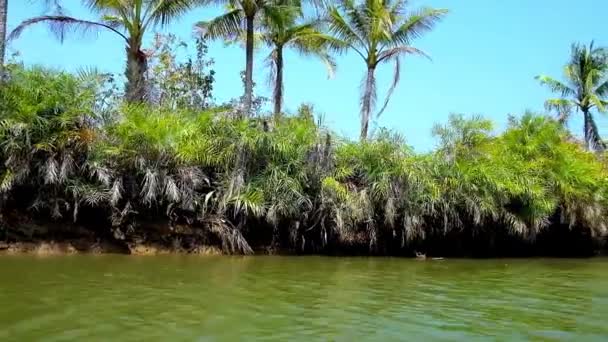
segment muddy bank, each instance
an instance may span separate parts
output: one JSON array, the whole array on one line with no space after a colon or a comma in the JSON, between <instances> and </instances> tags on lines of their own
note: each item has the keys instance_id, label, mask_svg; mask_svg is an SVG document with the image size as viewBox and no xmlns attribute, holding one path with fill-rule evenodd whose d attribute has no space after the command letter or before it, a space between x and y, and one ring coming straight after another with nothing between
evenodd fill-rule
<instances>
[{"instance_id":1,"label":"muddy bank","mask_svg":"<svg viewBox=\"0 0 608 342\"><path fill-rule=\"evenodd\" d=\"M60 223L39 221L21 215L14 216L12 221L4 221L4 225L0 227L0 253L7 254L21 254L19 253L43 255L86 254L118 254L141 255L182 254L215 255L222 254L221 249L217 247L217 242L210 237L200 233L189 227L179 226L171 227L163 222L148 224L141 230L146 234L120 234L105 225L78 225L65 222Z\"/></svg>"},{"instance_id":2,"label":"muddy bank","mask_svg":"<svg viewBox=\"0 0 608 342\"><path fill-rule=\"evenodd\" d=\"M165 219L150 216L131 225L112 227L110 222L90 216L78 224L43 220L14 212L0 220L0 253L7 254L25 253L43 255L88 253L93 254L107 253L137 255L185 254L206 255L235 254L282 255L385 256L414 257L418 255L428 257L469 258L518 257L588 257L606 254L606 241L583 230L554 225L538 234L534 241L515 237L497 227L479 233L465 230L457 232L429 234L425 238L404 243L405 237L386 229L379 231L376 244L371 249L370 242L364 234L354 235L349 239L330 233L321 235L313 230L305 230L294 235L282 227L275 229L270 226L253 222L241 228L221 229L184 222L175 223ZM241 253L237 244L244 241L249 249L247 253Z\"/></svg>"},{"instance_id":3,"label":"muddy bank","mask_svg":"<svg viewBox=\"0 0 608 342\"><path fill-rule=\"evenodd\" d=\"M141 256L150 255L183 254L210 255L221 255L222 251L218 248L213 246L200 246L191 250L179 249L153 244L122 244L111 241L88 241L80 239L69 241L47 241L25 242L0 242L0 254L31 254L43 256L52 255L87 254L116 254L137 255Z\"/></svg>"}]
</instances>

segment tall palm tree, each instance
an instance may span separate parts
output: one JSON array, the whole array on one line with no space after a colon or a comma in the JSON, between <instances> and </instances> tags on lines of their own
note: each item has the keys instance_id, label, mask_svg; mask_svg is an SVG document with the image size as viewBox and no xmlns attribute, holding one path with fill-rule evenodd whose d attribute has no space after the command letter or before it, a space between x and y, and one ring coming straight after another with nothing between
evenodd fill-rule
<instances>
[{"instance_id":1,"label":"tall palm tree","mask_svg":"<svg viewBox=\"0 0 608 342\"><path fill-rule=\"evenodd\" d=\"M2 76L4 65L5 58L6 40L7 19L8 5L8 0L0 0L0 77Z\"/></svg>"},{"instance_id":2,"label":"tall palm tree","mask_svg":"<svg viewBox=\"0 0 608 342\"><path fill-rule=\"evenodd\" d=\"M605 150L605 145L601 138L595 121L591 112L594 107L600 112L605 112L608 106L608 50L604 48L596 48L592 41L589 46L574 43L571 48L571 58L564 70L565 83L543 74L535 78L548 87L551 91L560 94L560 98L549 99L545 103L546 110L558 112L560 122L566 122L573 110L582 113L584 118L584 138L587 149L593 149L601 151Z\"/></svg>"},{"instance_id":3,"label":"tall palm tree","mask_svg":"<svg viewBox=\"0 0 608 342\"><path fill-rule=\"evenodd\" d=\"M208 39L218 39L233 40L237 38L244 32L246 36L246 52L245 85L244 114L248 117L251 113L253 97L253 64L254 42L255 22L260 19L260 16L269 16L273 7L276 3L272 0L203 0L210 4L212 3L225 6L229 9L227 12L211 20L197 23L196 26L201 32L204 37Z\"/></svg>"},{"instance_id":4,"label":"tall palm tree","mask_svg":"<svg viewBox=\"0 0 608 342\"><path fill-rule=\"evenodd\" d=\"M112 32L125 41L126 45L127 62L125 74L127 79L125 90L126 100L132 102L142 102L145 98L145 74L147 67L147 58L142 49L143 39L147 30L155 26L165 26L192 8L196 4L205 2L203 0L84 0L90 9L98 13L101 18L97 21L84 20L61 14L53 15L46 15L27 19L14 29L10 35L9 39L18 37L25 28L38 23L49 23L53 31L62 42L69 30L88 31L98 29Z\"/></svg>"},{"instance_id":5,"label":"tall palm tree","mask_svg":"<svg viewBox=\"0 0 608 342\"><path fill-rule=\"evenodd\" d=\"M283 81L284 67L284 48L293 48L303 55L317 57L327 66L330 77L333 73L335 68L335 63L329 54L328 49L338 50L342 48L341 42L333 37L323 33L320 29L318 20L307 21L302 23L298 22L302 14L298 6L288 9L284 9L274 16L263 21L262 28L261 39L271 50L267 59L270 64L272 72L271 81L274 89L273 94L274 110L275 118L280 117L282 109L284 85Z\"/></svg>"},{"instance_id":6,"label":"tall palm tree","mask_svg":"<svg viewBox=\"0 0 608 342\"><path fill-rule=\"evenodd\" d=\"M368 133L369 121L375 108L377 96L375 72L378 65L387 62L394 62L393 80L389 89L384 103L376 117L380 116L387 106L391 96L397 86L400 76L400 60L404 55L413 54L427 56L424 52L411 46L412 41L431 29L448 11L444 9L423 8L418 10L406 10L408 0L335 0L333 5L328 8L328 23L330 33L358 54L365 61L367 72L362 83L361 110L361 140L366 140Z\"/></svg>"}]
</instances>

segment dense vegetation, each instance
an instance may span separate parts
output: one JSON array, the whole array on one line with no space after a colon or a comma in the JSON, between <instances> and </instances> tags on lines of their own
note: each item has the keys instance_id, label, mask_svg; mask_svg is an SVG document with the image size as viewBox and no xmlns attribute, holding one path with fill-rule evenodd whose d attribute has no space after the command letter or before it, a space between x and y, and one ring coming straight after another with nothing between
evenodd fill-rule
<instances>
[{"instance_id":1,"label":"dense vegetation","mask_svg":"<svg viewBox=\"0 0 608 342\"><path fill-rule=\"evenodd\" d=\"M39 219L82 225L99 236L133 242L153 241L188 249L204 243L219 243L228 252L251 253L253 248L268 247L303 252L331 253L335 252L409 254L416 250L438 254L587 253L594 250L594 243L601 243L606 230L608 178L603 161L573 140L558 121L530 113L512 119L508 129L500 135L492 135L492 123L479 117L452 116L447 124L434 128L441 147L432 153L416 154L394 132L382 131L362 143L343 139L316 123L310 108L304 105L295 116L246 119L230 116L228 107L200 110L128 103L109 109L99 104L104 92L90 75L75 76L49 70L12 68L10 81L0 90L1 103L0 142L3 233L7 239L23 239L19 232L26 212Z\"/></svg>"},{"instance_id":2,"label":"dense vegetation","mask_svg":"<svg viewBox=\"0 0 608 342\"><path fill-rule=\"evenodd\" d=\"M559 109L560 120L534 112L511 118L506 131L496 135L490 120L453 114L447 123L434 127L439 147L430 153L415 153L398 133L382 129L368 137L367 126L375 104L375 67L381 62L394 62L396 69L384 108L399 78L399 59L403 54L424 53L410 46L411 40L430 28L446 11L426 9L405 14L405 1L337 1L326 9L322 1L314 2L317 20L304 20L294 12L301 4L288 1L229 1L231 11L219 18L197 25L201 30L196 57L179 62L174 51L180 44L175 37L157 36L150 51L141 55L141 40L147 23L121 7L133 6L149 25L166 23L194 5L196 1L174 1L170 7L165 1L90 1L93 8L105 14L118 13L124 17L104 15L104 20L113 20L112 30L122 27L140 40L127 36L126 87L119 87L113 76L84 71L79 75L10 63L0 93L0 237L8 241L43 239L66 239L82 236L117 241L126 245L154 243L190 252L204 245L218 245L227 253L251 253L255 250L327 253L413 255L416 251L438 255L589 255L602 248L607 235L608 179L601 138L589 111L605 109L607 57L603 49L574 46L568 86L543 75L539 79L566 98L547 101L548 109ZM304 105L293 115L282 115L282 76L275 74L274 113L265 115L252 85L250 58L244 76L245 95L227 104L215 105L211 96L215 76L204 39L222 37L253 43L251 31L260 27L258 37L272 47L272 64L282 73L281 48L292 47L333 64L330 53L353 49L365 60L367 72L363 86L360 142L337 136L316 119L312 106ZM562 124L576 106L585 116L585 142L577 141ZM26 21L17 31L39 21L59 21L63 24L100 25L56 15ZM589 94L575 97L577 84ZM26 229L45 225L45 232Z\"/></svg>"}]
</instances>

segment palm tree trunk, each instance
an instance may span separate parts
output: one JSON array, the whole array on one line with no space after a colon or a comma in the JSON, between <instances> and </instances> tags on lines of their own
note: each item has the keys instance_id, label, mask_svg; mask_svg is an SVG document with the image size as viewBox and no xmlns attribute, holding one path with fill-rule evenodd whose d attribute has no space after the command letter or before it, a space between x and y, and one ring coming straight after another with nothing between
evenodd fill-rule
<instances>
[{"instance_id":1,"label":"palm tree trunk","mask_svg":"<svg viewBox=\"0 0 608 342\"><path fill-rule=\"evenodd\" d=\"M364 82L364 86L361 104L361 122L360 141L366 141L368 134L369 122L373 105L373 101L375 96L375 67L371 66L368 66L367 74Z\"/></svg>"},{"instance_id":2,"label":"palm tree trunk","mask_svg":"<svg viewBox=\"0 0 608 342\"><path fill-rule=\"evenodd\" d=\"M593 150L597 152L603 152L605 149L605 144L600 137L598 129L596 124L589 110L583 110L584 118L584 137L587 150Z\"/></svg>"},{"instance_id":3,"label":"palm tree trunk","mask_svg":"<svg viewBox=\"0 0 608 342\"><path fill-rule=\"evenodd\" d=\"M147 58L143 51L141 51L141 42L135 39L130 41L126 49L127 55L127 64L125 74L127 81L125 88L125 96L127 101L132 103L143 102L146 94L145 75L147 68Z\"/></svg>"},{"instance_id":4,"label":"palm tree trunk","mask_svg":"<svg viewBox=\"0 0 608 342\"><path fill-rule=\"evenodd\" d=\"M275 119L280 119L282 112L283 90L283 69L284 65L283 56L283 50L282 46L278 46L276 50L276 75L274 93L274 109Z\"/></svg>"},{"instance_id":5,"label":"palm tree trunk","mask_svg":"<svg viewBox=\"0 0 608 342\"><path fill-rule=\"evenodd\" d=\"M246 18L246 61L245 84L244 114L247 117L251 115L251 110L253 98L253 70L254 36L254 16L249 14Z\"/></svg>"},{"instance_id":6,"label":"palm tree trunk","mask_svg":"<svg viewBox=\"0 0 608 342\"><path fill-rule=\"evenodd\" d=\"M584 118L584 135L585 145L587 150L590 150L591 135L590 124L590 114L587 110L583 110Z\"/></svg>"},{"instance_id":7,"label":"palm tree trunk","mask_svg":"<svg viewBox=\"0 0 608 342\"><path fill-rule=\"evenodd\" d=\"M8 0L0 0L0 80L3 75L5 59L6 39L7 20L8 4Z\"/></svg>"}]
</instances>

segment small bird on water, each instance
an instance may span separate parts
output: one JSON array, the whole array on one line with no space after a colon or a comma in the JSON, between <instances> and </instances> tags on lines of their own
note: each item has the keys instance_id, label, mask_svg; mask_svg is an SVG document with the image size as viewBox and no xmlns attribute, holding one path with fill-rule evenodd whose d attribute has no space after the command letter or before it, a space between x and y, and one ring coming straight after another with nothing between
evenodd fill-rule
<instances>
[{"instance_id":1,"label":"small bird on water","mask_svg":"<svg viewBox=\"0 0 608 342\"><path fill-rule=\"evenodd\" d=\"M415 253L417 261L418 260L426 260L427 258L426 254L424 253L420 253L416 251ZM434 257L429 259L433 260L444 260L444 258L442 257Z\"/></svg>"},{"instance_id":2,"label":"small bird on water","mask_svg":"<svg viewBox=\"0 0 608 342\"><path fill-rule=\"evenodd\" d=\"M416 251L415 253L416 257L416 259L421 260L426 260L426 254L420 253Z\"/></svg>"}]
</instances>

